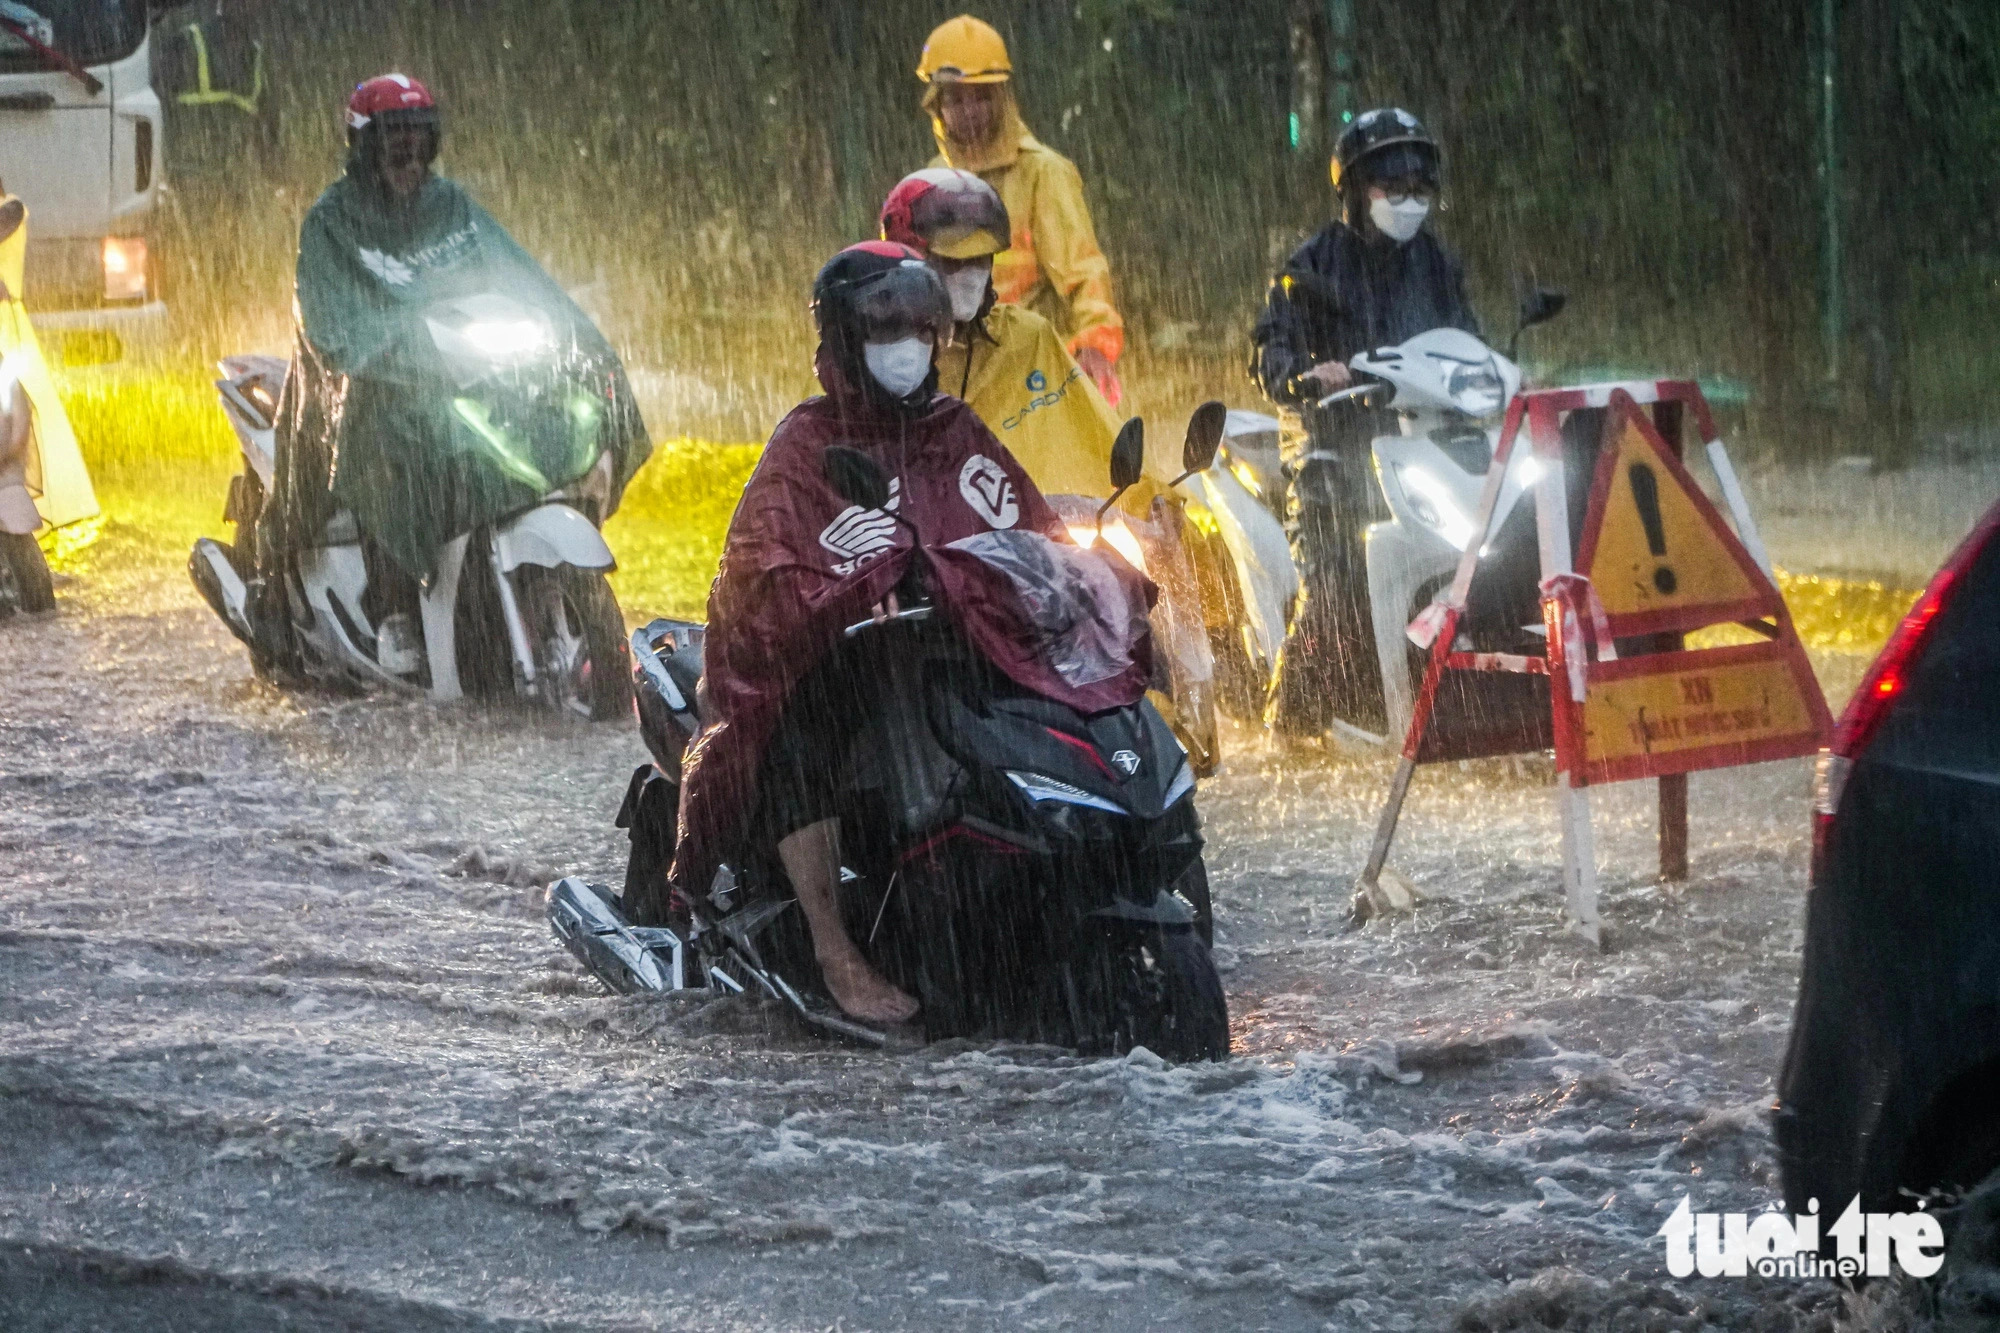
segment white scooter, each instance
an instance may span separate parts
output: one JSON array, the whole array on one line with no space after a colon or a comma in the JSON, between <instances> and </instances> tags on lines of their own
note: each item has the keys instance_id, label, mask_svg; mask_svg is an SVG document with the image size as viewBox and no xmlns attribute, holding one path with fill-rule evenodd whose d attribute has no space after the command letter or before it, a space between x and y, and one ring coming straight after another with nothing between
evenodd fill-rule
<instances>
[{"instance_id":1,"label":"white scooter","mask_svg":"<svg viewBox=\"0 0 2000 1333\"><path fill-rule=\"evenodd\" d=\"M537 505L449 540L419 588L417 625L405 611L372 616L363 603L370 583L359 527L347 510L334 515L316 543L299 551L283 574L279 595L253 608L250 587L257 561L256 529L275 483L275 423L289 364L269 355L225 358L217 385L224 412L240 441L245 471L232 479L224 517L238 528L233 545L200 538L190 556L190 576L213 609L248 647L259 675L297 675L335 689L386 687L449 702L469 694L516 694L563 714L598 720L629 715L632 704L631 669L622 613L606 578L616 562L597 527L613 504L613 461L606 452L583 475L550 492ZM452 301L427 317L431 335L464 386L534 355L539 321L531 310L502 295L482 295Z\"/></svg>"},{"instance_id":2,"label":"white scooter","mask_svg":"<svg viewBox=\"0 0 2000 1333\"><path fill-rule=\"evenodd\" d=\"M1218 602L1221 614L1209 632L1219 698L1226 711L1246 722L1260 719L1299 583L1282 517L1284 482L1279 459L1280 422L1269 415L1232 408L1226 416L1223 445L1211 466L1185 481L1195 501L1188 511L1199 555L1195 565L1205 602Z\"/></svg>"},{"instance_id":3,"label":"white scooter","mask_svg":"<svg viewBox=\"0 0 2000 1333\"><path fill-rule=\"evenodd\" d=\"M1521 387L1521 373L1516 363L1460 329L1436 329L1401 344L1356 355L1349 363L1358 383L1320 400L1322 406L1353 398L1396 413L1401 433L1376 437L1371 444L1377 477L1392 518L1366 529L1366 560L1370 615L1384 686L1384 700L1391 741L1406 733L1414 705L1414 678L1406 628L1455 574L1463 553L1476 534L1480 499L1507 406ZM1519 643L1542 633L1535 595L1538 580L1532 504L1519 504L1542 472L1531 450L1516 449L1501 485L1489 541L1481 548L1482 569L1505 570L1517 623L1500 627ZM1551 317L1563 306L1560 293L1536 292L1523 307L1520 329Z\"/></svg>"}]
</instances>

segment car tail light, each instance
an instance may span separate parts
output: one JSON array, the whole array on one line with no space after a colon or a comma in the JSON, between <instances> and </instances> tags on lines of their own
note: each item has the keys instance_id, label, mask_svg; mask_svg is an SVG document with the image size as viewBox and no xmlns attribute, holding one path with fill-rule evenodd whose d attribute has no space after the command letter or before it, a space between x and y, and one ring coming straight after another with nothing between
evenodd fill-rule
<instances>
[{"instance_id":1,"label":"car tail light","mask_svg":"<svg viewBox=\"0 0 2000 1333\"><path fill-rule=\"evenodd\" d=\"M103 243L102 261L104 281L104 296L107 301L144 300L147 294L147 241L142 237L106 237Z\"/></svg>"},{"instance_id":2,"label":"car tail light","mask_svg":"<svg viewBox=\"0 0 2000 1333\"><path fill-rule=\"evenodd\" d=\"M1931 629L1969 569L2000 530L2000 504L1989 511L1928 584L1873 663L1840 718L1828 747L1820 752L1815 769L1813 789L1813 880L1817 882L1828 833L1854 762L1869 743L1909 681L1920 660Z\"/></svg>"}]
</instances>

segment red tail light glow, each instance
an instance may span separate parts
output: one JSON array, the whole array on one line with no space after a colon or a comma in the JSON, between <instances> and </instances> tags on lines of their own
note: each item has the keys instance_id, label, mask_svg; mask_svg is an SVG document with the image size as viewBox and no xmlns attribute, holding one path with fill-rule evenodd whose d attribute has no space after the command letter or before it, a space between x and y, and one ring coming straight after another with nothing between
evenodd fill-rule
<instances>
[{"instance_id":1,"label":"red tail light glow","mask_svg":"<svg viewBox=\"0 0 2000 1333\"><path fill-rule=\"evenodd\" d=\"M1930 582L1872 664L1839 720L1827 749L1822 751L1815 768L1813 795L1813 879L1817 881L1828 834L1853 763L1868 744L1905 688L1920 659L1931 629L1969 569L2000 530L2000 504L1987 513Z\"/></svg>"}]
</instances>

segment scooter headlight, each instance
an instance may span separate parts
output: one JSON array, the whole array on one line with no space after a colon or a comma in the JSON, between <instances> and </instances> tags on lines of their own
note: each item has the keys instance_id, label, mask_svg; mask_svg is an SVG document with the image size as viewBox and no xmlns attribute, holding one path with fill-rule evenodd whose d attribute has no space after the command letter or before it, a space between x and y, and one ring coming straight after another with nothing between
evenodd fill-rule
<instances>
[{"instance_id":1,"label":"scooter headlight","mask_svg":"<svg viewBox=\"0 0 2000 1333\"><path fill-rule=\"evenodd\" d=\"M1105 520L1101 532L1103 542L1114 549L1135 569L1143 573L1146 569L1144 553L1135 535L1116 514L1108 514ZM1068 531L1072 541L1078 546L1087 549L1093 547L1099 534L1095 527L1069 523Z\"/></svg>"},{"instance_id":2,"label":"scooter headlight","mask_svg":"<svg viewBox=\"0 0 2000 1333\"><path fill-rule=\"evenodd\" d=\"M1454 368L1447 377L1447 392L1459 410L1472 417L1483 418L1492 415L1502 407L1505 394L1505 384L1494 363L1490 361L1478 365L1462 364Z\"/></svg>"},{"instance_id":3,"label":"scooter headlight","mask_svg":"<svg viewBox=\"0 0 2000 1333\"><path fill-rule=\"evenodd\" d=\"M513 360L539 351L549 340L547 331L538 321L523 319L519 320L482 320L469 323L460 328L460 335L472 349L493 360Z\"/></svg>"},{"instance_id":4,"label":"scooter headlight","mask_svg":"<svg viewBox=\"0 0 2000 1333\"><path fill-rule=\"evenodd\" d=\"M1447 486L1429 470L1417 465L1397 465L1394 470L1398 484L1414 516L1457 550L1463 551L1475 536L1475 524L1459 505Z\"/></svg>"},{"instance_id":5,"label":"scooter headlight","mask_svg":"<svg viewBox=\"0 0 2000 1333\"><path fill-rule=\"evenodd\" d=\"M463 388L498 372L518 368L548 356L557 341L551 321L538 311L506 296L488 293L442 302L423 316L433 341L454 378Z\"/></svg>"}]
</instances>

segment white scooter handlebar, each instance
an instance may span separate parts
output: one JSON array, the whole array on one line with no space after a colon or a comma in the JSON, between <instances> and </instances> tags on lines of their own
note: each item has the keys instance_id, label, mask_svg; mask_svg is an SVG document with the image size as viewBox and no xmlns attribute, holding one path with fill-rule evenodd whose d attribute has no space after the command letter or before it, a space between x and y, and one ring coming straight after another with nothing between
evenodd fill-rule
<instances>
[{"instance_id":1,"label":"white scooter handlebar","mask_svg":"<svg viewBox=\"0 0 2000 1333\"><path fill-rule=\"evenodd\" d=\"M1339 402L1364 397L1370 394L1391 387L1383 383L1377 381L1338 390L1318 400L1316 406L1321 409L1325 409Z\"/></svg>"}]
</instances>

